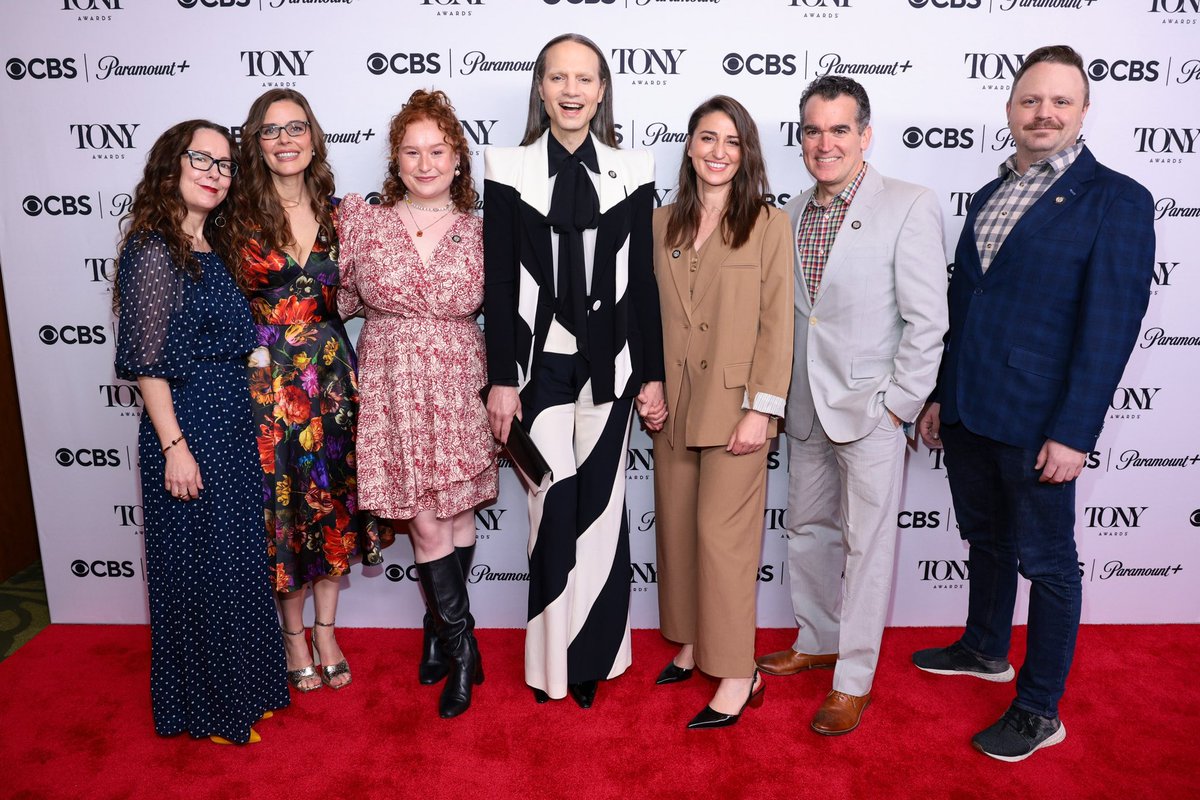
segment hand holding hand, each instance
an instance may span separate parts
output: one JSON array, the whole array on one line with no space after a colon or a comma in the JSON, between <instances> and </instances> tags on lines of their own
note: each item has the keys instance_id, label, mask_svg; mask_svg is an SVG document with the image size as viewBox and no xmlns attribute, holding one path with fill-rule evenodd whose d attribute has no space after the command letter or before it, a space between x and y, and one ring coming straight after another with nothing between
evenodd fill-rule
<instances>
[{"instance_id":1,"label":"hand holding hand","mask_svg":"<svg viewBox=\"0 0 1200 800\"><path fill-rule=\"evenodd\" d=\"M641 391L635 399L637 410L648 430L653 431L661 430L668 414L662 381L652 381L642 385Z\"/></svg>"}]
</instances>

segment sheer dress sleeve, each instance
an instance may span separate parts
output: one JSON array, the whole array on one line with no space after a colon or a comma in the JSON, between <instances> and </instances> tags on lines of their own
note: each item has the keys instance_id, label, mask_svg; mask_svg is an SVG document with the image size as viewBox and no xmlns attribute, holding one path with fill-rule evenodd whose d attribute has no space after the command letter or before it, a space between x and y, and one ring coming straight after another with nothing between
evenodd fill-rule
<instances>
[{"instance_id":1,"label":"sheer dress sleeve","mask_svg":"<svg viewBox=\"0 0 1200 800\"><path fill-rule=\"evenodd\" d=\"M357 288L356 273L359 245L359 233L363 220L360 212L365 210L365 203L359 195L351 194L346 197L339 206L338 216L339 258L339 289L337 295L337 311L345 319L361 313L364 308Z\"/></svg>"},{"instance_id":2,"label":"sheer dress sleeve","mask_svg":"<svg viewBox=\"0 0 1200 800\"><path fill-rule=\"evenodd\" d=\"M163 240L156 234L149 233L130 238L120 257L117 279L121 299L115 365L118 378L131 381L140 376L162 378L173 382L183 380L189 376L192 364L191 346L194 340L190 333L184 302L185 287L190 278L176 267Z\"/></svg>"}]
</instances>

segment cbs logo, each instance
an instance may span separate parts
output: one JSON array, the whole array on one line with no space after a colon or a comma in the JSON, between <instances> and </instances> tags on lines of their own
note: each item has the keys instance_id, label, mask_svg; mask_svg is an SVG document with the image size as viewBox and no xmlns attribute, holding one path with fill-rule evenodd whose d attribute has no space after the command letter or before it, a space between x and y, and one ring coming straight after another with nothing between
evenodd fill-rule
<instances>
[{"instance_id":1,"label":"cbs logo","mask_svg":"<svg viewBox=\"0 0 1200 800\"><path fill-rule=\"evenodd\" d=\"M13 57L6 62L6 72L12 80L21 80L27 76L33 79L74 79L78 73L74 65L75 58L36 58L24 60Z\"/></svg>"},{"instance_id":2,"label":"cbs logo","mask_svg":"<svg viewBox=\"0 0 1200 800\"><path fill-rule=\"evenodd\" d=\"M914 8L922 8L928 5L938 8L959 8L974 9L980 7L982 0L909 0L909 5Z\"/></svg>"},{"instance_id":3,"label":"cbs logo","mask_svg":"<svg viewBox=\"0 0 1200 800\"><path fill-rule=\"evenodd\" d=\"M613 4L616 0L565 0L568 4L575 5ZM556 5L564 0L543 0L544 3L548 5Z\"/></svg>"},{"instance_id":4,"label":"cbs logo","mask_svg":"<svg viewBox=\"0 0 1200 800\"><path fill-rule=\"evenodd\" d=\"M119 467L121 463L118 449L112 448L106 450L98 448L82 448L73 451L67 448L59 448L55 454L55 460L60 466L67 467L72 466L73 464L86 467Z\"/></svg>"},{"instance_id":5,"label":"cbs logo","mask_svg":"<svg viewBox=\"0 0 1200 800\"><path fill-rule=\"evenodd\" d=\"M133 577L135 573L131 561L97 560L89 562L79 559L71 563L70 570L76 577L86 577L90 576L116 578L126 578Z\"/></svg>"},{"instance_id":6,"label":"cbs logo","mask_svg":"<svg viewBox=\"0 0 1200 800\"><path fill-rule=\"evenodd\" d=\"M397 564L391 564L386 567L384 571L386 578L393 582L399 582L405 580L416 582L419 580L415 564L409 565L407 568Z\"/></svg>"},{"instance_id":7,"label":"cbs logo","mask_svg":"<svg viewBox=\"0 0 1200 800\"><path fill-rule=\"evenodd\" d=\"M897 527L901 529L913 529L936 528L940 527L940 511L903 511L898 514Z\"/></svg>"},{"instance_id":8,"label":"cbs logo","mask_svg":"<svg viewBox=\"0 0 1200 800\"><path fill-rule=\"evenodd\" d=\"M1194 527L1200 527L1200 509L1192 511L1190 518L1190 524Z\"/></svg>"},{"instance_id":9,"label":"cbs logo","mask_svg":"<svg viewBox=\"0 0 1200 800\"><path fill-rule=\"evenodd\" d=\"M959 148L966 149L974 146L973 136L974 132L972 128L960 129L935 127L924 130L914 126L907 128L903 133L902 138L904 145L912 150L923 146L936 149L943 148Z\"/></svg>"},{"instance_id":10,"label":"cbs logo","mask_svg":"<svg viewBox=\"0 0 1200 800\"><path fill-rule=\"evenodd\" d=\"M250 0L178 0L178 4L184 8L193 8L198 5L210 8L246 7L250 4Z\"/></svg>"},{"instance_id":11,"label":"cbs logo","mask_svg":"<svg viewBox=\"0 0 1200 800\"><path fill-rule=\"evenodd\" d=\"M794 55L764 54L756 53L745 56L735 53L729 53L722 60L723 69L727 74L736 75L745 72L752 75L794 75L796 71Z\"/></svg>"},{"instance_id":12,"label":"cbs logo","mask_svg":"<svg viewBox=\"0 0 1200 800\"><path fill-rule=\"evenodd\" d=\"M438 74L441 70L438 53L396 53L389 56L377 52L371 54L367 60L367 69L371 74L380 75L390 71L397 74Z\"/></svg>"},{"instance_id":13,"label":"cbs logo","mask_svg":"<svg viewBox=\"0 0 1200 800\"><path fill-rule=\"evenodd\" d=\"M89 196L85 195L73 196L48 196L41 198L34 195L24 197L21 204L23 210L27 215L36 217L43 213L52 216L63 216L88 215L92 213Z\"/></svg>"},{"instance_id":14,"label":"cbs logo","mask_svg":"<svg viewBox=\"0 0 1200 800\"><path fill-rule=\"evenodd\" d=\"M1109 62L1102 59L1095 59L1087 66L1087 73L1090 79L1098 81L1108 79L1116 81L1156 81L1159 77L1159 61L1145 61L1117 60Z\"/></svg>"},{"instance_id":15,"label":"cbs logo","mask_svg":"<svg viewBox=\"0 0 1200 800\"><path fill-rule=\"evenodd\" d=\"M43 325L39 330L38 336L41 342L47 345L52 345L59 342L70 345L77 344L104 344L106 340L105 328L103 325L85 326L67 325L63 326Z\"/></svg>"}]
</instances>

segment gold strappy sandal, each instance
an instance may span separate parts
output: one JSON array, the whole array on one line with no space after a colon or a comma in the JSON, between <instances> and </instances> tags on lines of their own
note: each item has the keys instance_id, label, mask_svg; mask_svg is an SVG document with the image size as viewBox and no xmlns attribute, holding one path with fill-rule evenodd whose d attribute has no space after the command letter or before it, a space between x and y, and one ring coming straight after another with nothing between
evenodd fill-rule
<instances>
[{"instance_id":1,"label":"gold strappy sandal","mask_svg":"<svg viewBox=\"0 0 1200 800\"><path fill-rule=\"evenodd\" d=\"M293 670L288 670L286 673L287 680L298 692L305 693L313 691L321 688L321 682L315 685L307 686L302 685L302 682L314 678L318 678L315 663ZM297 631L289 631L281 626L281 631L285 634L291 636L304 635L304 628Z\"/></svg>"},{"instance_id":2,"label":"gold strappy sandal","mask_svg":"<svg viewBox=\"0 0 1200 800\"><path fill-rule=\"evenodd\" d=\"M351 684L351 675L347 660L343 658L340 662L334 665L321 665L321 659L314 634L312 644L314 663L319 667L321 680L326 685L335 690L343 688ZM339 685L332 684L332 680L336 677L344 674L348 680ZM336 622L322 622L314 620L314 625L332 628Z\"/></svg>"}]
</instances>

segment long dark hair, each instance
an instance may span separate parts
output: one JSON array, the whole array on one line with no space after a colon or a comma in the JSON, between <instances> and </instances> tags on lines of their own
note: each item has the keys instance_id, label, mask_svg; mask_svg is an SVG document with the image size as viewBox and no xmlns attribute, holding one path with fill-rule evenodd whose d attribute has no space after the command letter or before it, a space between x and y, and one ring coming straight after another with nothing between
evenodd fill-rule
<instances>
[{"instance_id":1,"label":"long dark hair","mask_svg":"<svg viewBox=\"0 0 1200 800\"><path fill-rule=\"evenodd\" d=\"M391 207L403 198L406 190L399 171L398 154L408 126L420 120L429 120L436 124L458 159L457 170L450 187L451 202L460 214L474 211L478 197L471 175L471 156L469 146L454 108L446 94L440 90L430 91L419 89L414 91L402 108L392 119L389 129L389 158L386 177L381 192L381 205Z\"/></svg>"},{"instance_id":2,"label":"long dark hair","mask_svg":"<svg viewBox=\"0 0 1200 800\"><path fill-rule=\"evenodd\" d=\"M296 244L286 213L275 190L271 173L263 156L258 133L263 127L265 115L272 104L288 100L300 106L309 124L313 157L304 174L304 180L314 214L323 232L331 239L334 233L330 200L335 190L334 175L328 162L325 135L307 100L300 92L286 88L273 88L262 94L252 103L243 126L240 147L240 174L241 186L234 209L233 220L234 239L240 251L253 236L259 240L264 250L280 250ZM242 262L239 256L234 272L244 289Z\"/></svg>"},{"instance_id":3,"label":"long dark hair","mask_svg":"<svg viewBox=\"0 0 1200 800\"><path fill-rule=\"evenodd\" d=\"M721 112L731 119L738 134L740 154L739 167L733 179L720 230L723 242L735 248L745 244L762 210L766 205L765 196L769 189L757 127L749 113L736 99L723 95L717 95L704 102L693 111L688 121L688 140L689 146L702 118L710 113ZM676 201L670 207L666 233L667 244L686 248L694 242L699 226L702 211L697 183L699 179L685 147L680 168Z\"/></svg>"},{"instance_id":4,"label":"long dark hair","mask_svg":"<svg viewBox=\"0 0 1200 800\"><path fill-rule=\"evenodd\" d=\"M616 136L613 112L613 95L611 71L601 50L592 40L580 34L566 33L551 39L540 51L535 62L532 78L526 128L521 146L527 146L537 141L550 126L549 117L539 94L539 87L545 73L545 64L548 51L554 46L563 42L573 42L587 47L595 53L599 62L600 78L604 84L604 90L598 109L589 124L590 131L604 144L614 149L619 147Z\"/></svg>"},{"instance_id":5,"label":"long dark hair","mask_svg":"<svg viewBox=\"0 0 1200 800\"><path fill-rule=\"evenodd\" d=\"M177 268L196 281L202 277L202 267L193 254L193 242L182 226L187 216L187 209L179 188L183 156L197 131L203 129L213 130L225 138L232 154L237 152L236 145L228 129L215 123L200 118L177 123L162 134L150 149L142 178L135 188L129 210L122 218L120 224L123 232L118 250L118 257L128 244L157 233L164 241L170 257ZM207 215L203 233L207 242L228 267L235 263L236 250L227 216L236 195L239 180L235 177L224 200ZM120 313L120 297L114 280L113 307L114 313Z\"/></svg>"}]
</instances>

